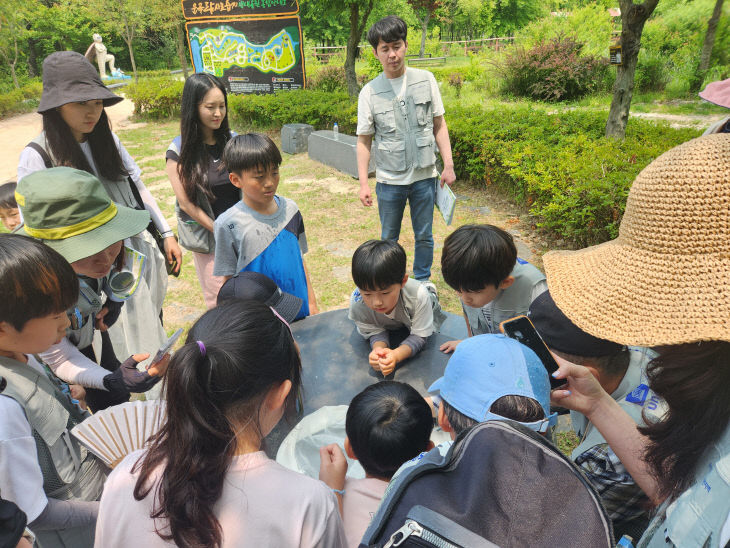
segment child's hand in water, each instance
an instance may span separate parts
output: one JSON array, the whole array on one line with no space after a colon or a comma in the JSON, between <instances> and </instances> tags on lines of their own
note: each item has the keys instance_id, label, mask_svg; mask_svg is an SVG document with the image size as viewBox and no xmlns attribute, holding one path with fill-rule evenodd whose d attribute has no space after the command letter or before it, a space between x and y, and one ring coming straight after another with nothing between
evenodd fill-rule
<instances>
[{"instance_id":1,"label":"child's hand in water","mask_svg":"<svg viewBox=\"0 0 730 548\"><path fill-rule=\"evenodd\" d=\"M381 371L384 376L388 376L393 372L398 361L395 351L391 349L387 348L382 350L379 361Z\"/></svg>"},{"instance_id":2,"label":"child's hand in water","mask_svg":"<svg viewBox=\"0 0 730 548\"><path fill-rule=\"evenodd\" d=\"M320 447L320 466L319 479L331 488L338 490L344 489L345 480L348 464L344 454L338 445L333 443L326 446Z\"/></svg>"}]
</instances>

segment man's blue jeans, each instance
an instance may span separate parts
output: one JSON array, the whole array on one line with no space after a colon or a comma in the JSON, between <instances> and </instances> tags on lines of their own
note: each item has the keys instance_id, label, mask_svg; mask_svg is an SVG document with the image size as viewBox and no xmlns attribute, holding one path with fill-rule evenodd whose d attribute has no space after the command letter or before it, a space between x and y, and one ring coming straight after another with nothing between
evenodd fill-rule
<instances>
[{"instance_id":1,"label":"man's blue jeans","mask_svg":"<svg viewBox=\"0 0 730 548\"><path fill-rule=\"evenodd\" d=\"M418 280L426 280L430 279L434 244L432 231L436 178L429 178L406 185L392 185L377 182L376 191L381 228L381 238L398 242L406 201L409 201L412 225L415 237L415 252L413 268L414 277Z\"/></svg>"}]
</instances>

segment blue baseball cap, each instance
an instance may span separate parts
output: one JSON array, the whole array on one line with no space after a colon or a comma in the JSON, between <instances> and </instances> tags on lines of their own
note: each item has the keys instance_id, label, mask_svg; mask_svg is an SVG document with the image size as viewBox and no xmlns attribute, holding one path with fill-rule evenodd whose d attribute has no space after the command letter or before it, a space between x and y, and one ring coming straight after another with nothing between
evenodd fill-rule
<instances>
[{"instance_id":1,"label":"blue baseball cap","mask_svg":"<svg viewBox=\"0 0 730 548\"><path fill-rule=\"evenodd\" d=\"M538 356L528 347L504 335L485 334L475 336L462 341L457 347L447 365L443 376L429 387L429 392L440 392L440 397L459 412L479 422L491 420L506 420L506 418L490 412L491 405L501 397L509 395L525 396L537 400L543 408L546 418L535 422L521 424L542 433L557 422L557 413L550 415L550 385L547 372Z\"/></svg>"}]
</instances>

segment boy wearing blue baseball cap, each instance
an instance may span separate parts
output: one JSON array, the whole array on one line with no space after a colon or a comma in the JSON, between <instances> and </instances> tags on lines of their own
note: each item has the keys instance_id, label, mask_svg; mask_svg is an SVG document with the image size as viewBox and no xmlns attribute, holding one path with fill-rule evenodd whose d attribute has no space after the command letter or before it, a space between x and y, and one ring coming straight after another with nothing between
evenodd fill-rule
<instances>
[{"instance_id":1,"label":"boy wearing blue baseball cap","mask_svg":"<svg viewBox=\"0 0 730 548\"><path fill-rule=\"evenodd\" d=\"M550 414L550 386L547 372L539 358L532 350L518 342L503 335L485 334L466 339L457 347L448 363L443 376L430 386L429 393L439 392L438 422L442 429L450 433L453 440L462 431L478 423L493 420L514 420L542 434L557 421L557 414Z\"/></svg>"},{"instance_id":2,"label":"boy wearing blue baseball cap","mask_svg":"<svg viewBox=\"0 0 730 548\"><path fill-rule=\"evenodd\" d=\"M466 339L457 346L445 369L444 374L429 387L428 391L433 394L432 403L437 409L438 423L442 430L450 434L451 441L445 442L432 449L446 455L457 435L479 423L492 420L512 420L544 435L549 427L557 423L557 413L550 414L550 385L547 372L537 355L530 349L517 341L500 334L483 334ZM393 477L400 475L405 469L417 465L425 453L403 464Z\"/></svg>"}]
</instances>

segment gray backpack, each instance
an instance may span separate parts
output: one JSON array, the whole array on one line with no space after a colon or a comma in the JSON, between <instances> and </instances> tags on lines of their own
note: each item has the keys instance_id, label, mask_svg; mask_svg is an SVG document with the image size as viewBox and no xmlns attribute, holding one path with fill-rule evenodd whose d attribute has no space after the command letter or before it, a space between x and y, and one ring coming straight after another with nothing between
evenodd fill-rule
<instances>
[{"instance_id":1,"label":"gray backpack","mask_svg":"<svg viewBox=\"0 0 730 548\"><path fill-rule=\"evenodd\" d=\"M408 546L484 548L498 546L502 548L571 546L596 548L614 546L611 524L598 495L580 470L547 439L519 424L509 421L488 421L461 433L444 456L435 448L391 481L381 504L361 542L360 548Z\"/></svg>"}]
</instances>

